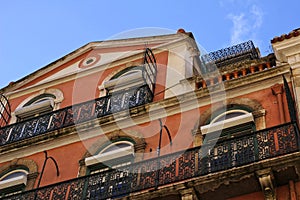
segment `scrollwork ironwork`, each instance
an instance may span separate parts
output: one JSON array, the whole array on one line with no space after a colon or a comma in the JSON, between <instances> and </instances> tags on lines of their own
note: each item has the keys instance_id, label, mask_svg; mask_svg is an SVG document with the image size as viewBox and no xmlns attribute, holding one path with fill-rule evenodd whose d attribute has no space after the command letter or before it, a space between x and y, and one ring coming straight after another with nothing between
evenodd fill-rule
<instances>
[{"instance_id":1,"label":"scrollwork ironwork","mask_svg":"<svg viewBox=\"0 0 300 200\"><path fill-rule=\"evenodd\" d=\"M102 117L106 115L125 110L151 102L153 95L147 84L138 88L133 88L129 90L124 91L117 94L110 95L86 102L68 107L43 115L21 122L0 128L0 146L6 144L18 141L45 133L79 123L85 122L93 119Z\"/></svg>"},{"instance_id":2,"label":"scrollwork ironwork","mask_svg":"<svg viewBox=\"0 0 300 200\"><path fill-rule=\"evenodd\" d=\"M288 154L300 149L297 145L298 135L297 127L294 124L290 123L272 128L220 141L216 145L210 144L205 144L200 147L189 149L185 151L169 154L135 163L115 169L105 171L71 180L63 183L59 183L23 193L5 197L2 199L10 200L29 199L33 200L35 195L37 199L85 199L89 200L96 199L104 199L121 197L130 193L146 189L155 188L160 185L170 184L190 178L224 170L277 156ZM281 140L276 140L277 136Z\"/></svg>"},{"instance_id":3,"label":"scrollwork ironwork","mask_svg":"<svg viewBox=\"0 0 300 200\"><path fill-rule=\"evenodd\" d=\"M241 60L252 59L250 60L259 58L259 56L254 45L252 41L249 41L229 47L203 55L201 57L201 61L202 59L204 65L209 65L209 63L215 63L217 67L221 67L230 64L241 61Z\"/></svg>"}]
</instances>

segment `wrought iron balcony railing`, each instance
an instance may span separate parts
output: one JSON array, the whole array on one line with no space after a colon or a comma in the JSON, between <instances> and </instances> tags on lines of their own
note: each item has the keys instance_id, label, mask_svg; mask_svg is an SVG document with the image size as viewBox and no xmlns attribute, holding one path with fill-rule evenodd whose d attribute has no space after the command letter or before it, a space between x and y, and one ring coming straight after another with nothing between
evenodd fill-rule
<instances>
[{"instance_id":1,"label":"wrought iron balcony railing","mask_svg":"<svg viewBox=\"0 0 300 200\"><path fill-rule=\"evenodd\" d=\"M288 154L299 150L299 144L298 129L295 124L290 123L286 124L223 141L214 144L207 144L200 147L189 149L185 151L178 152L152 159L147 160L113 170L78 178L64 182L21 193L2 198L6 200L19 200L23 199L30 200L53 199L64 199L81 200L104 199L125 196L130 193L153 188L159 186L177 182L232 168L252 163L270 158Z\"/></svg>"},{"instance_id":2,"label":"wrought iron balcony railing","mask_svg":"<svg viewBox=\"0 0 300 200\"><path fill-rule=\"evenodd\" d=\"M76 123L80 123L97 118L131 108L152 102L153 94L147 84L146 84L138 88L134 88L124 91L118 93L114 93L107 96L103 97L90 101L71 106L40 116L24 121L0 128L0 146L22 140L49 132L55 130L73 125Z\"/></svg>"},{"instance_id":3,"label":"wrought iron balcony railing","mask_svg":"<svg viewBox=\"0 0 300 200\"><path fill-rule=\"evenodd\" d=\"M216 70L214 64L219 68L228 65L245 60L249 60L258 59L259 55L252 41L247 41L249 42L246 42L229 47L216 51L205 54L201 56L202 64L202 73L205 73L210 72Z\"/></svg>"}]
</instances>

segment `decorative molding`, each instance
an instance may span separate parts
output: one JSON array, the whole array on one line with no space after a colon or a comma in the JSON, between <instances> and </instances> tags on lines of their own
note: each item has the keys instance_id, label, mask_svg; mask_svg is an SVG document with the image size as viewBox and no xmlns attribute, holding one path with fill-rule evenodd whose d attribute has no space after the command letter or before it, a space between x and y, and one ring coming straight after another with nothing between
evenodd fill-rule
<instances>
[{"instance_id":1,"label":"decorative molding","mask_svg":"<svg viewBox=\"0 0 300 200\"><path fill-rule=\"evenodd\" d=\"M194 130L200 129L200 127L206 125L207 122L213 113L220 109L224 109L224 113L227 109L226 106L231 105L238 105L246 107L251 109L255 118L255 120L256 126L258 130L263 129L260 127L265 127L265 119L264 121L265 115L265 111L262 106L258 101L254 99L244 98L232 98L214 105L213 110L212 108L208 108L207 110L202 113L200 118L196 125L195 124ZM263 120L258 121L257 118L263 118Z\"/></svg>"},{"instance_id":2,"label":"decorative molding","mask_svg":"<svg viewBox=\"0 0 300 200\"><path fill-rule=\"evenodd\" d=\"M139 161L143 159L142 158L141 156L144 152L146 147L146 143L144 139L141 134L135 131L130 130L126 130L126 132L119 130L116 131L113 131L107 134L94 142L85 153L82 158L79 162L79 176L85 176L87 171L87 167L85 164L85 158L90 157L96 154L99 150L104 148L110 144L114 141L120 140L120 141L124 140L124 141L128 140L133 141L134 145L134 149L137 154L140 155L135 157L135 161Z\"/></svg>"},{"instance_id":3,"label":"decorative molding","mask_svg":"<svg viewBox=\"0 0 300 200\"><path fill-rule=\"evenodd\" d=\"M22 108L28 102L34 98L39 96L43 94L51 94L55 96L56 98L52 101L54 101L54 105L53 110L58 110L60 107L61 102L64 100L64 96L62 91L58 89L52 88L48 88L50 89L43 89L38 92L31 95L24 100L17 106L15 110L18 110ZM17 118L15 112L12 112L11 116L12 116L10 123L11 124L15 123L17 120Z\"/></svg>"},{"instance_id":4,"label":"decorative molding","mask_svg":"<svg viewBox=\"0 0 300 200\"><path fill-rule=\"evenodd\" d=\"M282 84L277 84L279 83L275 84L275 85L271 87L273 95L277 96L278 94L282 94L283 92L283 88Z\"/></svg>"},{"instance_id":5,"label":"decorative molding","mask_svg":"<svg viewBox=\"0 0 300 200\"><path fill-rule=\"evenodd\" d=\"M14 159L7 164L0 167L0 174L8 172L18 168L19 167L25 166L29 171L28 172L27 179L26 190L30 190L34 188L34 185L39 173L37 164L32 160L26 159Z\"/></svg>"},{"instance_id":6,"label":"decorative molding","mask_svg":"<svg viewBox=\"0 0 300 200\"><path fill-rule=\"evenodd\" d=\"M274 177L271 169L269 168L267 169L265 169L256 171L256 173L258 177L262 190L264 194L265 199L268 200L276 200L276 196L275 191L276 191L273 183L274 179Z\"/></svg>"},{"instance_id":7,"label":"decorative molding","mask_svg":"<svg viewBox=\"0 0 300 200\"><path fill-rule=\"evenodd\" d=\"M181 200L199 200L197 196L196 192L194 188L187 188L185 189L179 190L179 192L181 196Z\"/></svg>"}]
</instances>

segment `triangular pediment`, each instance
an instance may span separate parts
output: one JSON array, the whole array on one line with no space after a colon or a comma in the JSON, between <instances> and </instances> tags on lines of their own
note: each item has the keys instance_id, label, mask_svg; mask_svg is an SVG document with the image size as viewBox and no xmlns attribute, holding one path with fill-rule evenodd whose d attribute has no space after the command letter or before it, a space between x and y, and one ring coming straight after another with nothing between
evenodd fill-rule
<instances>
[{"instance_id":1,"label":"triangular pediment","mask_svg":"<svg viewBox=\"0 0 300 200\"><path fill-rule=\"evenodd\" d=\"M103 42L91 42L44 67L2 89L3 93L12 93L45 84L58 80L98 67L109 65L114 62L140 54L142 55L143 51L148 47L153 48L160 48L160 47L185 38L187 37L182 37L182 34L171 34L169 35L155 36L151 37L135 38L105 41Z\"/></svg>"}]
</instances>

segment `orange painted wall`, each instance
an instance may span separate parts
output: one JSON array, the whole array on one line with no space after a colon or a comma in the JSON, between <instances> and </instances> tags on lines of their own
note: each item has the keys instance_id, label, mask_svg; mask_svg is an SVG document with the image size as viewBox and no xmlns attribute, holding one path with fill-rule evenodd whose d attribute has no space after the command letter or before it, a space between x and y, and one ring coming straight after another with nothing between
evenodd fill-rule
<instances>
[{"instance_id":1,"label":"orange painted wall","mask_svg":"<svg viewBox=\"0 0 300 200\"><path fill-rule=\"evenodd\" d=\"M94 49L90 50L75 58L67 62L62 65L43 75L38 77L35 79L26 84L19 88L19 89L26 88L33 85L46 78L58 72L75 63L87 57L93 53L102 53L121 52L125 52L130 51L141 50L145 49L145 46L143 45L135 45L119 47L103 48L100 43L98 46L99 47L94 47ZM155 44L150 44L149 43L148 48L150 48L161 44L159 43ZM64 61L64 57L60 59ZM58 62L60 61L56 61L53 63Z\"/></svg>"},{"instance_id":2,"label":"orange painted wall","mask_svg":"<svg viewBox=\"0 0 300 200\"><path fill-rule=\"evenodd\" d=\"M47 150L48 156L52 156L57 162L59 167L60 175L58 178L56 175L56 169L54 164L52 160L48 159L45 169L44 174L41 181L41 186L63 181L78 177L77 176L79 167L78 161L81 159L83 152L85 152L85 148L81 143L77 143L75 144L68 145L58 148L52 149L48 151ZM38 165L39 172L41 172L45 157L43 152L41 152L28 157L26 158L34 160ZM39 175L38 180L40 177Z\"/></svg>"},{"instance_id":3,"label":"orange painted wall","mask_svg":"<svg viewBox=\"0 0 300 200\"><path fill-rule=\"evenodd\" d=\"M238 98L248 98L256 101L260 103L262 107L262 108L266 110L266 117L265 115L266 121L266 127L270 127L275 126L281 124L278 110L278 104L276 96L273 95L272 92L271 88L267 88L262 90L251 93L237 97ZM286 108L286 101L284 101L285 106Z\"/></svg>"},{"instance_id":4,"label":"orange painted wall","mask_svg":"<svg viewBox=\"0 0 300 200\"><path fill-rule=\"evenodd\" d=\"M296 191L295 189L296 195L298 200L300 199L300 181L298 182L296 182L295 185Z\"/></svg>"},{"instance_id":5,"label":"orange painted wall","mask_svg":"<svg viewBox=\"0 0 300 200\"><path fill-rule=\"evenodd\" d=\"M97 72L87 76L79 78L49 87L48 89L53 88L58 89L62 91L64 96L64 99L60 106L62 108L93 99L98 98L100 92L98 86L102 84L103 80L110 74L121 68L125 68L125 64L120 66L116 66L112 68L106 69L103 71ZM167 51L160 53L159 52L156 56L158 67L157 82L161 83L165 82L166 69L168 58L168 53ZM30 96L36 93L31 93L10 100L11 110L14 111L20 103ZM59 70L54 71L49 73L37 79L26 86L34 84L43 79L52 75ZM154 96L154 101L162 100L164 96L162 93ZM164 89L164 85L157 85L154 92L163 91ZM142 59L139 59L134 62L138 62L142 63ZM62 68L66 67L64 64Z\"/></svg>"},{"instance_id":6,"label":"orange painted wall","mask_svg":"<svg viewBox=\"0 0 300 200\"><path fill-rule=\"evenodd\" d=\"M168 128L172 136L173 144L171 147L165 129L162 136L161 156L162 155L189 148L193 146L193 137L191 133L201 116L211 106L206 106L201 108L173 115L162 119L164 123ZM57 178L53 163L49 160L47 164L41 186L75 178L77 177L79 166L78 162L86 152L88 147L100 138L98 137L86 141L85 143L78 142L61 147L49 150L48 155L54 157L58 163L61 175ZM56 88L63 91L65 100L61 103L61 108L99 97L99 91L97 87L103 82L104 78L116 70L126 66L122 65L84 77L53 86L52 88ZM271 127L280 124L279 116L276 97L272 93L271 87L263 90L236 97L239 98L248 98L259 102L266 111L266 126ZM158 120L127 128L138 132L142 134L147 144L144 157L146 159L157 156L156 151L158 144L160 127ZM164 98L163 93L165 80L166 74L166 68L168 60L168 52L166 51L156 55L158 66L157 82L162 83L156 86L154 101L159 101ZM89 52L81 56L42 76L23 86L25 88L38 82L43 79L84 58ZM27 157L27 159L33 159L37 164L40 172L44 161L44 153L41 152ZM263 199L263 194L260 192L229 199L232 200ZM11 100L12 111L23 101L33 93ZM283 200L288 188L286 186L278 188L278 198ZM287 112L287 104L285 98L283 98L285 113ZM1 163L1 166L7 163ZM299 189L299 184L296 185ZM142 48L140 46L136 48Z\"/></svg>"}]
</instances>

